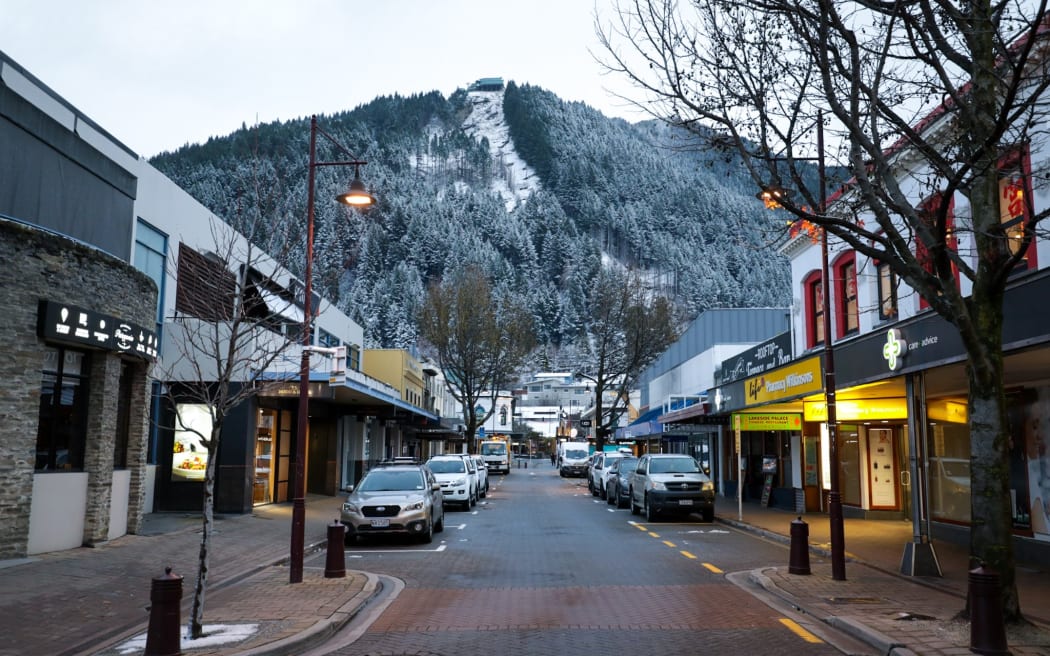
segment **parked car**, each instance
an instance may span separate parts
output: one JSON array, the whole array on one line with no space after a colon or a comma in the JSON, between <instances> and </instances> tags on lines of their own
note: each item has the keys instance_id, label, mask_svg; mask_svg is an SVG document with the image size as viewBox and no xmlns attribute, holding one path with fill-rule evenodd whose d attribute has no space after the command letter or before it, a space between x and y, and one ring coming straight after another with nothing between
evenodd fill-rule
<instances>
[{"instance_id":1,"label":"parked car","mask_svg":"<svg viewBox=\"0 0 1050 656\"><path fill-rule=\"evenodd\" d=\"M585 442L563 442L558 445L558 464L560 476L564 477L575 476L586 477L588 468L590 452L590 445Z\"/></svg>"},{"instance_id":2,"label":"parked car","mask_svg":"<svg viewBox=\"0 0 1050 656\"><path fill-rule=\"evenodd\" d=\"M388 534L402 534L416 537L426 543L432 542L433 533L442 531L444 526L444 505L441 485L428 468L418 464L393 464L377 466L367 472L357 485L348 487L349 494L341 509L340 520L347 530L346 541L350 542L367 535Z\"/></svg>"},{"instance_id":3,"label":"parked car","mask_svg":"<svg viewBox=\"0 0 1050 656\"><path fill-rule=\"evenodd\" d=\"M699 511L704 521L712 522L714 514L714 485L710 478L702 472L696 460L685 454L648 454L641 457L630 479L630 501L632 514L644 513L647 521L653 521L661 514L674 514L681 515Z\"/></svg>"},{"instance_id":4,"label":"parked car","mask_svg":"<svg viewBox=\"0 0 1050 656\"><path fill-rule=\"evenodd\" d=\"M444 499L449 502L457 503L467 509L476 504L477 498L475 494L476 466L473 475L468 467L474 463L463 456L450 454L435 456L427 461L426 466L429 467L440 484Z\"/></svg>"},{"instance_id":5,"label":"parked car","mask_svg":"<svg viewBox=\"0 0 1050 656\"><path fill-rule=\"evenodd\" d=\"M590 472L590 488L593 495L604 499L607 495L606 487L609 479L609 468L618 460L624 458L624 453L618 452L605 452L597 455L593 463Z\"/></svg>"},{"instance_id":6,"label":"parked car","mask_svg":"<svg viewBox=\"0 0 1050 656\"><path fill-rule=\"evenodd\" d=\"M486 498L489 489L488 464L482 456L476 455L472 457L475 463L478 476L478 494L479 498Z\"/></svg>"},{"instance_id":7,"label":"parked car","mask_svg":"<svg viewBox=\"0 0 1050 656\"><path fill-rule=\"evenodd\" d=\"M626 454L623 458L616 459L609 465L606 486L606 499L608 504L614 505L618 508L627 508L630 502L630 475L637 469L638 458Z\"/></svg>"}]
</instances>

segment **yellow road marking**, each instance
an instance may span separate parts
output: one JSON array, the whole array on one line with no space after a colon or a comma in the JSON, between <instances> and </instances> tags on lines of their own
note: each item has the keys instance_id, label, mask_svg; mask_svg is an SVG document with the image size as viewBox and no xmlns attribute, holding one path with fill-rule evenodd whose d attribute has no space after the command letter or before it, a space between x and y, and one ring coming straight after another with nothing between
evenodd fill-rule
<instances>
[{"instance_id":1,"label":"yellow road marking","mask_svg":"<svg viewBox=\"0 0 1050 656\"><path fill-rule=\"evenodd\" d=\"M676 546L675 543L665 540L662 542L667 546L673 548L677 547Z\"/></svg>"},{"instance_id":2,"label":"yellow road marking","mask_svg":"<svg viewBox=\"0 0 1050 656\"><path fill-rule=\"evenodd\" d=\"M683 550L679 552L684 556L690 559L697 559L697 556L696 556L691 553Z\"/></svg>"},{"instance_id":3,"label":"yellow road marking","mask_svg":"<svg viewBox=\"0 0 1050 656\"><path fill-rule=\"evenodd\" d=\"M721 574L724 572L710 563L703 563L703 566L710 571L717 574Z\"/></svg>"},{"instance_id":4,"label":"yellow road marking","mask_svg":"<svg viewBox=\"0 0 1050 656\"><path fill-rule=\"evenodd\" d=\"M660 535L654 532L650 531L648 533L651 537L655 538L659 538L660 536Z\"/></svg>"},{"instance_id":5,"label":"yellow road marking","mask_svg":"<svg viewBox=\"0 0 1050 656\"><path fill-rule=\"evenodd\" d=\"M635 524L635 527L639 529L639 530L646 531L648 530L646 526L639 524Z\"/></svg>"},{"instance_id":6,"label":"yellow road marking","mask_svg":"<svg viewBox=\"0 0 1050 656\"><path fill-rule=\"evenodd\" d=\"M779 621L790 630L807 642L816 644L824 642L820 638L808 631L792 620L785 618L780 618Z\"/></svg>"}]
</instances>

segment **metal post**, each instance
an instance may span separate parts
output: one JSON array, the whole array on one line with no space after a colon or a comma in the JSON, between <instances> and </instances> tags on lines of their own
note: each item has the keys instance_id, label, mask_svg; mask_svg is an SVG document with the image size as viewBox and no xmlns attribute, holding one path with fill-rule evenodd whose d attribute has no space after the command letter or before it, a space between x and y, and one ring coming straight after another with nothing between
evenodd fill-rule
<instances>
[{"instance_id":1,"label":"metal post","mask_svg":"<svg viewBox=\"0 0 1050 656\"><path fill-rule=\"evenodd\" d=\"M309 348L312 344L311 333L312 272L314 217L314 199L317 119L314 115L311 119L308 177L306 253L303 307L304 311L300 376L294 473L294 488L290 558L290 583L300 583L303 579L303 565L305 545L305 474L306 440L308 425L309 385Z\"/></svg>"},{"instance_id":2,"label":"metal post","mask_svg":"<svg viewBox=\"0 0 1050 656\"><path fill-rule=\"evenodd\" d=\"M832 576L834 580L846 581L844 535L837 441L836 387L833 341L831 329L831 282L829 271L828 231L825 226L822 230L821 248L822 252L822 303L825 356L824 361L824 384L831 470L830 483L829 506ZM821 110L818 114L817 127L817 136L820 212L824 214L827 208L826 173L824 148L823 115Z\"/></svg>"}]
</instances>

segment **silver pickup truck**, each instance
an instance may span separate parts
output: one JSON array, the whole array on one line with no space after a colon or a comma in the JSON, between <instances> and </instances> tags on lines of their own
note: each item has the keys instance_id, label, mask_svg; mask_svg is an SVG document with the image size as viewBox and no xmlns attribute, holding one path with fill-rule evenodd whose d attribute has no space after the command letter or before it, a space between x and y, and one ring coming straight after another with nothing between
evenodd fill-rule
<instances>
[{"instance_id":1,"label":"silver pickup truck","mask_svg":"<svg viewBox=\"0 0 1050 656\"><path fill-rule=\"evenodd\" d=\"M711 522L714 516L714 486L710 478L701 471L697 463L692 457L682 454L648 454L641 457L634 472L630 476L630 501L632 514L644 513L646 520L652 522L661 514L683 515L698 512L704 521Z\"/></svg>"}]
</instances>

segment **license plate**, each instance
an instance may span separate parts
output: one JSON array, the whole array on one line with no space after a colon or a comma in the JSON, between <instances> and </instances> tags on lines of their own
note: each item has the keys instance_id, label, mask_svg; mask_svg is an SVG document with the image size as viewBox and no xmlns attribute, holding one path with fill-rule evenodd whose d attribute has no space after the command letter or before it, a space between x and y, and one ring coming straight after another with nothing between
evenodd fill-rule
<instances>
[{"instance_id":1,"label":"license plate","mask_svg":"<svg viewBox=\"0 0 1050 656\"><path fill-rule=\"evenodd\" d=\"M389 527L390 523L389 519L371 519L371 527L376 528L384 528Z\"/></svg>"},{"instance_id":2,"label":"license plate","mask_svg":"<svg viewBox=\"0 0 1050 656\"><path fill-rule=\"evenodd\" d=\"M693 505L693 500L689 499L683 499L679 500L679 505L682 506L689 506Z\"/></svg>"}]
</instances>

